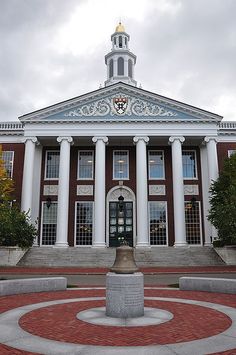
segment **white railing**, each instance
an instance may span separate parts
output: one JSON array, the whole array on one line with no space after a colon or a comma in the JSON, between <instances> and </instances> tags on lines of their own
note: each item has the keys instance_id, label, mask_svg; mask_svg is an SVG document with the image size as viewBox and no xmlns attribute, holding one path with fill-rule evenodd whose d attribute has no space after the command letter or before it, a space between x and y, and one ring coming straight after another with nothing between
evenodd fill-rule
<instances>
[{"instance_id":1,"label":"white railing","mask_svg":"<svg viewBox=\"0 0 236 355\"><path fill-rule=\"evenodd\" d=\"M14 122L14 121L12 122L0 122L0 131L9 130L23 130L23 126L22 123L18 122Z\"/></svg>"},{"instance_id":2,"label":"white railing","mask_svg":"<svg viewBox=\"0 0 236 355\"><path fill-rule=\"evenodd\" d=\"M234 121L224 121L226 122L222 122L219 124L219 128L222 129L236 129L236 122Z\"/></svg>"}]
</instances>

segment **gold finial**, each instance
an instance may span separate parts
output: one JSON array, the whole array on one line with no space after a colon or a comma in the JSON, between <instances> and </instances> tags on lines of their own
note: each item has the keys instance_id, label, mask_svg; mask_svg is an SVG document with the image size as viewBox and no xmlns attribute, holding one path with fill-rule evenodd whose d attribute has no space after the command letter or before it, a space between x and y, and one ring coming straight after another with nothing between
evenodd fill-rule
<instances>
[{"instance_id":1,"label":"gold finial","mask_svg":"<svg viewBox=\"0 0 236 355\"><path fill-rule=\"evenodd\" d=\"M114 32L125 32L125 29L121 22L121 21L120 19L119 24L120 25L116 26L116 31Z\"/></svg>"}]
</instances>

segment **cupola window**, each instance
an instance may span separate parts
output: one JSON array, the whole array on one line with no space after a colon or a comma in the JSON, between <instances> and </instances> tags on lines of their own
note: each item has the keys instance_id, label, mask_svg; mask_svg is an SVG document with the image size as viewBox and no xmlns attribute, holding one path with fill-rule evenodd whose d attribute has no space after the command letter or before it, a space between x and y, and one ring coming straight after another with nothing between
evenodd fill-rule
<instances>
[{"instance_id":1,"label":"cupola window","mask_svg":"<svg viewBox=\"0 0 236 355\"><path fill-rule=\"evenodd\" d=\"M109 63L109 78L113 77L113 59L111 59Z\"/></svg>"},{"instance_id":2,"label":"cupola window","mask_svg":"<svg viewBox=\"0 0 236 355\"><path fill-rule=\"evenodd\" d=\"M119 57L118 60L118 75L124 75L124 59L121 57Z\"/></svg>"},{"instance_id":3,"label":"cupola window","mask_svg":"<svg viewBox=\"0 0 236 355\"><path fill-rule=\"evenodd\" d=\"M130 58L128 61L128 75L131 79L133 76L133 66L132 61Z\"/></svg>"},{"instance_id":4,"label":"cupola window","mask_svg":"<svg viewBox=\"0 0 236 355\"><path fill-rule=\"evenodd\" d=\"M119 48L122 48L122 36L119 36Z\"/></svg>"}]
</instances>

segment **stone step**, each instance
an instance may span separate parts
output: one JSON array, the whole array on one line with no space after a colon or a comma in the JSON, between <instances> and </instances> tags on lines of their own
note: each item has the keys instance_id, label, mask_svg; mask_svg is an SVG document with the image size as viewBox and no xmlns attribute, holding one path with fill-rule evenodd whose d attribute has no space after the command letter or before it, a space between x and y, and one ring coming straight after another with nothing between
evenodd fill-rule
<instances>
[{"instance_id":1,"label":"stone step","mask_svg":"<svg viewBox=\"0 0 236 355\"><path fill-rule=\"evenodd\" d=\"M98 249L87 247L79 248L72 247L60 249L49 247L31 247L18 264L20 266L62 266L93 267L109 267L113 264L115 257L115 248L110 248ZM135 260L139 266L196 266L220 265L224 264L220 258L211 247L189 247L185 248L163 247L154 247L146 249L135 249Z\"/></svg>"}]
</instances>

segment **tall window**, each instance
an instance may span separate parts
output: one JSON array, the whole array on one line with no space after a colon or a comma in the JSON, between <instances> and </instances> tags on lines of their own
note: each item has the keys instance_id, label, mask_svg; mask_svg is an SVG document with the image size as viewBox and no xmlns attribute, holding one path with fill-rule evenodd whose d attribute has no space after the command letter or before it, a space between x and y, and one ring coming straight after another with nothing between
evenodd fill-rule
<instances>
[{"instance_id":1,"label":"tall window","mask_svg":"<svg viewBox=\"0 0 236 355\"><path fill-rule=\"evenodd\" d=\"M185 203L185 217L186 235L186 239L187 243L192 244L201 244L201 232L200 211L200 202L198 201L194 201L194 203L190 201L186 202Z\"/></svg>"},{"instance_id":2,"label":"tall window","mask_svg":"<svg viewBox=\"0 0 236 355\"><path fill-rule=\"evenodd\" d=\"M129 152L124 150L120 150L118 151L114 151L113 154L113 179L117 179L121 180L125 179L129 179Z\"/></svg>"},{"instance_id":3,"label":"tall window","mask_svg":"<svg viewBox=\"0 0 236 355\"><path fill-rule=\"evenodd\" d=\"M163 179L164 177L164 155L163 151L158 151L150 150L148 153L148 157L149 175L149 179Z\"/></svg>"},{"instance_id":4,"label":"tall window","mask_svg":"<svg viewBox=\"0 0 236 355\"><path fill-rule=\"evenodd\" d=\"M76 245L92 245L93 225L93 202L77 202L76 205Z\"/></svg>"},{"instance_id":5,"label":"tall window","mask_svg":"<svg viewBox=\"0 0 236 355\"><path fill-rule=\"evenodd\" d=\"M118 75L124 75L124 59L121 57L119 57L118 60Z\"/></svg>"},{"instance_id":6,"label":"tall window","mask_svg":"<svg viewBox=\"0 0 236 355\"><path fill-rule=\"evenodd\" d=\"M167 243L167 223L166 202L162 201L150 201L149 204L149 224L150 244L153 245L166 245Z\"/></svg>"},{"instance_id":7,"label":"tall window","mask_svg":"<svg viewBox=\"0 0 236 355\"><path fill-rule=\"evenodd\" d=\"M8 177L11 178L12 178L13 174L13 170L14 156L14 151L2 151L2 158L4 163L4 167L6 171Z\"/></svg>"},{"instance_id":8,"label":"tall window","mask_svg":"<svg viewBox=\"0 0 236 355\"><path fill-rule=\"evenodd\" d=\"M122 36L119 36L119 48L122 48Z\"/></svg>"},{"instance_id":9,"label":"tall window","mask_svg":"<svg viewBox=\"0 0 236 355\"><path fill-rule=\"evenodd\" d=\"M93 166L94 156L93 151L79 151L78 160L78 179L85 179L90 180L88 179L93 179Z\"/></svg>"},{"instance_id":10,"label":"tall window","mask_svg":"<svg viewBox=\"0 0 236 355\"><path fill-rule=\"evenodd\" d=\"M113 59L111 59L109 63L109 78L113 77Z\"/></svg>"},{"instance_id":11,"label":"tall window","mask_svg":"<svg viewBox=\"0 0 236 355\"><path fill-rule=\"evenodd\" d=\"M234 154L236 154L236 149L234 150L228 150L228 157L230 157Z\"/></svg>"},{"instance_id":12,"label":"tall window","mask_svg":"<svg viewBox=\"0 0 236 355\"><path fill-rule=\"evenodd\" d=\"M186 179L193 179L197 178L197 173L196 156L196 152L194 151L184 151L184 149L182 153L183 171L183 178Z\"/></svg>"},{"instance_id":13,"label":"tall window","mask_svg":"<svg viewBox=\"0 0 236 355\"><path fill-rule=\"evenodd\" d=\"M42 226L41 231L42 241L42 245L54 245L56 240L57 217L57 202L52 202L50 206L51 207L48 207L46 202L43 202L42 209Z\"/></svg>"},{"instance_id":14,"label":"tall window","mask_svg":"<svg viewBox=\"0 0 236 355\"><path fill-rule=\"evenodd\" d=\"M131 79L133 76L133 66L132 61L130 58L128 61L128 75Z\"/></svg>"},{"instance_id":15,"label":"tall window","mask_svg":"<svg viewBox=\"0 0 236 355\"><path fill-rule=\"evenodd\" d=\"M48 151L46 152L45 171L45 179L58 179L59 177L59 166L60 152L58 151Z\"/></svg>"}]
</instances>

